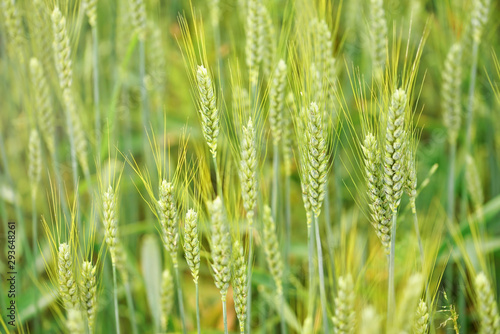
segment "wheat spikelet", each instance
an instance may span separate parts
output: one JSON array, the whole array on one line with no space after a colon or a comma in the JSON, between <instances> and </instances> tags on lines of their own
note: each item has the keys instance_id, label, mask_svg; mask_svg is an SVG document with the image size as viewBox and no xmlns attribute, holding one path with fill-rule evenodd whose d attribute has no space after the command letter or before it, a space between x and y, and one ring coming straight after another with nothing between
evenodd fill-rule
<instances>
[{"instance_id":1,"label":"wheat spikelet","mask_svg":"<svg viewBox=\"0 0 500 334\"><path fill-rule=\"evenodd\" d=\"M333 319L335 333L342 334L354 333L355 327L355 297L353 284L351 275L349 273L348 275L339 277L338 282L337 296L335 299L335 315Z\"/></svg>"},{"instance_id":2,"label":"wheat spikelet","mask_svg":"<svg viewBox=\"0 0 500 334\"><path fill-rule=\"evenodd\" d=\"M401 198L403 189L403 185L405 181L404 164L405 141L406 141L404 128L405 122L406 94L403 89L398 89L393 95L391 103L388 109L388 115L385 141L384 164L384 189L386 201L393 212L397 211Z\"/></svg>"},{"instance_id":3,"label":"wheat spikelet","mask_svg":"<svg viewBox=\"0 0 500 334\"><path fill-rule=\"evenodd\" d=\"M281 296L283 292L282 287L283 266L284 266L279 249L279 244L276 233L276 228L275 223L272 217L270 207L266 205L264 208L264 217L263 240L264 248L269 269L274 280L276 285L276 291L278 296Z\"/></svg>"},{"instance_id":4,"label":"wheat spikelet","mask_svg":"<svg viewBox=\"0 0 500 334\"><path fill-rule=\"evenodd\" d=\"M172 312L174 301L174 283L173 278L169 270L167 269L163 270L161 285L160 298L161 318L162 328L166 328L167 322L169 316Z\"/></svg>"},{"instance_id":5,"label":"wheat spikelet","mask_svg":"<svg viewBox=\"0 0 500 334\"><path fill-rule=\"evenodd\" d=\"M480 213L482 206L484 202L483 189L482 189L480 177L476 165L472 156L468 155L466 157L466 179L468 191L470 195L475 208L478 213Z\"/></svg>"},{"instance_id":6,"label":"wheat spikelet","mask_svg":"<svg viewBox=\"0 0 500 334\"><path fill-rule=\"evenodd\" d=\"M484 273L480 272L475 279L474 285L477 298L477 304L480 326L480 333L485 334L487 333L496 334L500 333L500 319L497 306L496 298L492 289L489 281Z\"/></svg>"},{"instance_id":7,"label":"wheat spikelet","mask_svg":"<svg viewBox=\"0 0 500 334\"><path fill-rule=\"evenodd\" d=\"M50 18L47 13L45 3L41 0L34 0L33 3L34 6L33 11L33 19L29 21L32 25L30 32L32 39L36 43L37 57L41 62L46 73L48 73L54 64L52 52L52 36L50 22Z\"/></svg>"},{"instance_id":8,"label":"wheat spikelet","mask_svg":"<svg viewBox=\"0 0 500 334\"><path fill-rule=\"evenodd\" d=\"M254 211L256 206L257 194L257 158L255 138L255 129L252 122L252 119L250 118L246 127L243 125L243 133L241 147L241 157L240 178L242 190L243 205L247 213L247 217L251 225L252 219L254 215Z\"/></svg>"},{"instance_id":9,"label":"wheat spikelet","mask_svg":"<svg viewBox=\"0 0 500 334\"><path fill-rule=\"evenodd\" d=\"M479 43L484 27L486 24L488 17L491 0L473 0L473 9L471 14L471 18L472 34L473 38L476 43Z\"/></svg>"},{"instance_id":10,"label":"wheat spikelet","mask_svg":"<svg viewBox=\"0 0 500 334\"><path fill-rule=\"evenodd\" d=\"M381 333L380 326L381 322L381 318L377 313L375 308L373 306L369 305L362 310L361 315L361 323L359 333L362 334Z\"/></svg>"},{"instance_id":11,"label":"wheat spikelet","mask_svg":"<svg viewBox=\"0 0 500 334\"><path fill-rule=\"evenodd\" d=\"M248 0L247 9L246 36L246 44L245 48L246 58L246 63L249 70L249 77L251 85L256 85L258 78L258 67L261 61L262 54L259 49L262 44L263 26L263 20L260 8L261 4L261 0Z\"/></svg>"},{"instance_id":12,"label":"wheat spikelet","mask_svg":"<svg viewBox=\"0 0 500 334\"><path fill-rule=\"evenodd\" d=\"M162 234L162 240L166 250L170 253L175 268L177 265L177 257L178 241L179 237L178 232L178 227L177 210L174 195L174 188L173 184L166 181L163 179L159 189L158 209Z\"/></svg>"},{"instance_id":13,"label":"wheat spikelet","mask_svg":"<svg viewBox=\"0 0 500 334\"><path fill-rule=\"evenodd\" d=\"M81 311L73 308L68 310L67 315L66 326L68 330L68 333L80 334L84 334L85 330L84 323Z\"/></svg>"},{"instance_id":14,"label":"wheat spikelet","mask_svg":"<svg viewBox=\"0 0 500 334\"><path fill-rule=\"evenodd\" d=\"M386 59L387 37L387 23L385 17L385 12L383 8L383 0L371 0L370 2L371 18L370 22L372 35L372 43L373 54L372 54L374 66L379 68L380 70L384 69Z\"/></svg>"},{"instance_id":15,"label":"wheat spikelet","mask_svg":"<svg viewBox=\"0 0 500 334\"><path fill-rule=\"evenodd\" d=\"M96 25L97 19L97 0L83 0L82 3L83 8L85 11L89 21L90 26L94 27Z\"/></svg>"},{"instance_id":16,"label":"wheat spikelet","mask_svg":"<svg viewBox=\"0 0 500 334\"><path fill-rule=\"evenodd\" d=\"M132 17L132 21L134 28L135 33L138 35L139 40L144 41L146 38L146 30L147 26L146 9L145 4L143 0L130 0L131 11Z\"/></svg>"},{"instance_id":17,"label":"wheat spikelet","mask_svg":"<svg viewBox=\"0 0 500 334\"><path fill-rule=\"evenodd\" d=\"M322 113L320 112L317 104L312 102L309 108L309 121L307 126L308 140L307 154L308 172L308 187L307 191L308 195L308 199L311 204L312 210L317 217L320 215L322 203L324 198L325 190L325 186L327 178L328 158L326 136L323 127Z\"/></svg>"},{"instance_id":18,"label":"wheat spikelet","mask_svg":"<svg viewBox=\"0 0 500 334\"><path fill-rule=\"evenodd\" d=\"M462 68L461 64L462 56L462 49L461 44L457 42L450 49L447 55L442 73L442 103L444 123L448 131L448 138L451 144L456 142L461 121L461 94Z\"/></svg>"},{"instance_id":19,"label":"wheat spikelet","mask_svg":"<svg viewBox=\"0 0 500 334\"><path fill-rule=\"evenodd\" d=\"M236 313L239 321L240 327L240 332L243 333L245 332L245 326L247 314L247 295L248 289L247 278L248 274L247 269L246 260L243 249L239 241L235 241L233 247L234 258L233 261L233 277L234 299Z\"/></svg>"},{"instance_id":20,"label":"wheat spikelet","mask_svg":"<svg viewBox=\"0 0 500 334\"><path fill-rule=\"evenodd\" d=\"M216 286L220 291L222 301L225 301L231 277L230 263L231 257L231 238L228 227L225 221L222 202L219 196L208 205L211 217L211 244L212 268Z\"/></svg>"},{"instance_id":21,"label":"wheat spikelet","mask_svg":"<svg viewBox=\"0 0 500 334\"><path fill-rule=\"evenodd\" d=\"M204 137L209 147L213 157L215 158L217 154L217 139L219 132L219 112L216 105L216 98L214 93L214 89L212 81L206 68L201 64L197 69L197 83L199 94L201 110L199 112L201 116L201 120Z\"/></svg>"},{"instance_id":22,"label":"wheat spikelet","mask_svg":"<svg viewBox=\"0 0 500 334\"><path fill-rule=\"evenodd\" d=\"M416 207L417 185L417 178L416 169L415 154L414 150L407 146L406 151L406 155L405 159L406 167L406 178L404 186L405 190L409 197L411 209L412 209L412 213L416 213Z\"/></svg>"},{"instance_id":23,"label":"wheat spikelet","mask_svg":"<svg viewBox=\"0 0 500 334\"><path fill-rule=\"evenodd\" d=\"M110 252L113 265L116 265L117 261L116 250L116 246L118 242L117 229L117 217L116 209L117 211L116 200L115 195L113 189L110 185L104 195L103 202L104 214L104 218L103 222L105 229L105 239L108 246Z\"/></svg>"},{"instance_id":24,"label":"wheat spikelet","mask_svg":"<svg viewBox=\"0 0 500 334\"><path fill-rule=\"evenodd\" d=\"M38 185L40 181L41 173L41 168L42 164L41 159L41 147L40 138L37 129L32 129L30 134L29 141L29 165L28 176L32 190L32 194L35 196Z\"/></svg>"},{"instance_id":25,"label":"wheat spikelet","mask_svg":"<svg viewBox=\"0 0 500 334\"><path fill-rule=\"evenodd\" d=\"M69 310L74 308L79 309L78 290L75 279L72 256L71 252L70 247L67 243L63 243L59 245L58 254L58 274L59 292L62 299L64 303L66 309Z\"/></svg>"},{"instance_id":26,"label":"wheat spikelet","mask_svg":"<svg viewBox=\"0 0 500 334\"><path fill-rule=\"evenodd\" d=\"M94 326L94 321L97 308L97 304L96 300L97 296L96 292L97 288L96 281L96 267L92 265L92 263L88 261L84 261L82 265L80 287L80 292L83 309L86 312L88 321L88 326L91 331Z\"/></svg>"},{"instance_id":27,"label":"wheat spikelet","mask_svg":"<svg viewBox=\"0 0 500 334\"><path fill-rule=\"evenodd\" d=\"M186 215L184 229L184 247L185 257L192 274L194 282L197 284L198 283L200 262L200 247L199 243L198 222L198 217L197 213L193 209L189 209Z\"/></svg>"},{"instance_id":28,"label":"wheat spikelet","mask_svg":"<svg viewBox=\"0 0 500 334\"><path fill-rule=\"evenodd\" d=\"M40 130L49 151L52 155L54 152L54 134L55 130L54 123L54 117L49 88L39 61L35 58L31 58L30 63L30 71L34 88L36 108L35 108Z\"/></svg>"},{"instance_id":29,"label":"wheat spikelet","mask_svg":"<svg viewBox=\"0 0 500 334\"><path fill-rule=\"evenodd\" d=\"M24 63L24 56L23 47L24 43L23 36L24 34L22 25L21 16L19 15L15 0L2 0L2 9L5 22L6 31L11 44L11 52L16 53L19 58L20 63Z\"/></svg>"},{"instance_id":30,"label":"wheat spikelet","mask_svg":"<svg viewBox=\"0 0 500 334\"><path fill-rule=\"evenodd\" d=\"M381 155L376 138L370 132L365 137L362 149L364 154L365 170L365 178L367 183L368 195L370 201L369 205L372 213L372 218L371 222L375 229L376 233L385 249L386 253L389 251L391 236L390 234L392 221L390 215L388 215L388 209L385 204L380 166Z\"/></svg>"},{"instance_id":31,"label":"wheat spikelet","mask_svg":"<svg viewBox=\"0 0 500 334\"><path fill-rule=\"evenodd\" d=\"M274 73L274 76L271 84L269 96L270 100L269 111L269 117L271 132L273 139L273 143L276 147L280 140L282 135L283 121L283 113L285 93L287 69L286 62L282 59L280 59Z\"/></svg>"},{"instance_id":32,"label":"wheat spikelet","mask_svg":"<svg viewBox=\"0 0 500 334\"><path fill-rule=\"evenodd\" d=\"M271 74L273 61L276 53L276 39L274 26L270 15L265 5L261 3L259 7L259 17L261 18L262 26L260 32L261 35L259 39L259 52L262 63L263 74L268 77Z\"/></svg>"},{"instance_id":33,"label":"wheat spikelet","mask_svg":"<svg viewBox=\"0 0 500 334\"><path fill-rule=\"evenodd\" d=\"M428 327L429 323L429 315L427 305L421 298L415 315L414 332L416 334L426 334L427 332Z\"/></svg>"}]
</instances>

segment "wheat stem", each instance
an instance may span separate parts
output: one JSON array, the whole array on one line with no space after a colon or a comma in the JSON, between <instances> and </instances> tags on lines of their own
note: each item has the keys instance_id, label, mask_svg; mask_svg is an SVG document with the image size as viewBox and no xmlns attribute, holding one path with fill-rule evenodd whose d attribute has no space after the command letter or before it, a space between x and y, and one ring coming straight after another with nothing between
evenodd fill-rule
<instances>
[{"instance_id":1,"label":"wheat stem","mask_svg":"<svg viewBox=\"0 0 500 334\"><path fill-rule=\"evenodd\" d=\"M454 222L455 202L455 168L456 150L457 146L456 141L451 143L450 144L449 157L448 161L449 161L448 179L447 190L447 215L450 222Z\"/></svg>"},{"instance_id":2,"label":"wheat stem","mask_svg":"<svg viewBox=\"0 0 500 334\"><path fill-rule=\"evenodd\" d=\"M196 293L195 291L196 297L196 313L197 329L197 333L199 334L201 333L200 316L199 297L199 285L196 281L195 285Z\"/></svg>"},{"instance_id":3,"label":"wheat stem","mask_svg":"<svg viewBox=\"0 0 500 334\"><path fill-rule=\"evenodd\" d=\"M252 281L253 249L253 223L254 217L251 217L252 221L248 221L249 231L249 243L247 271L248 272L247 283L248 287L247 298L247 308L246 325L247 333L250 333L251 329L251 316L252 294Z\"/></svg>"},{"instance_id":4,"label":"wheat stem","mask_svg":"<svg viewBox=\"0 0 500 334\"><path fill-rule=\"evenodd\" d=\"M117 284L116 265L114 264L112 265L113 279L113 289L114 303L115 313L116 333L120 334L119 312L118 307L118 301L117 288Z\"/></svg>"},{"instance_id":5,"label":"wheat stem","mask_svg":"<svg viewBox=\"0 0 500 334\"><path fill-rule=\"evenodd\" d=\"M93 47L92 51L93 59L93 77L94 85L93 89L95 112L95 132L96 142L97 158L100 162L101 140L101 120L100 109L99 105L100 101L99 90L99 80L98 51L98 34L97 25L92 26L92 33Z\"/></svg>"},{"instance_id":6,"label":"wheat stem","mask_svg":"<svg viewBox=\"0 0 500 334\"><path fill-rule=\"evenodd\" d=\"M390 253L388 257L389 261L388 266L388 277L389 275L388 284L388 303L387 322L387 326L386 330L388 330L393 321L394 317L393 313L395 308L395 290L394 281L395 259L395 249L396 227L397 213L398 212L394 211L392 217L391 235L390 248Z\"/></svg>"},{"instance_id":7,"label":"wheat stem","mask_svg":"<svg viewBox=\"0 0 500 334\"><path fill-rule=\"evenodd\" d=\"M326 294L324 276L323 262L323 258L321 246L321 240L319 231L318 216L313 214L314 224L313 229L315 230L316 238L317 255L318 267L320 294L321 303L323 318L323 322L324 334L329 333L329 327L327 314L326 303Z\"/></svg>"},{"instance_id":8,"label":"wheat stem","mask_svg":"<svg viewBox=\"0 0 500 334\"><path fill-rule=\"evenodd\" d=\"M122 277L123 281L124 279L124 284L126 296L127 305L129 310L129 314L132 327L132 333L134 334L138 334L137 319L136 321L135 310L130 284L127 277Z\"/></svg>"},{"instance_id":9,"label":"wheat stem","mask_svg":"<svg viewBox=\"0 0 500 334\"><path fill-rule=\"evenodd\" d=\"M274 152L273 153L273 176L272 197L272 216L275 221L277 221L278 199L278 191L279 169L279 148L278 144L275 144L273 148Z\"/></svg>"},{"instance_id":10,"label":"wheat stem","mask_svg":"<svg viewBox=\"0 0 500 334\"><path fill-rule=\"evenodd\" d=\"M177 293L179 308L179 312L181 319L183 333L186 334L185 311L184 313L183 298L182 289L180 281L180 275L178 267L178 266L175 261L174 264L174 270L176 279Z\"/></svg>"}]
</instances>

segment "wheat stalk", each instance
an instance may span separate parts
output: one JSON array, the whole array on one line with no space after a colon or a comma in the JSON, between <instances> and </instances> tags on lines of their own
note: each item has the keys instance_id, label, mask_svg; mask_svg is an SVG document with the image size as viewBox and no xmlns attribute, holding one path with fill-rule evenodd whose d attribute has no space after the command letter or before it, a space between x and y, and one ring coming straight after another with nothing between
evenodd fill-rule
<instances>
[{"instance_id":1,"label":"wheat stalk","mask_svg":"<svg viewBox=\"0 0 500 334\"><path fill-rule=\"evenodd\" d=\"M493 333L497 334L500 333L500 317L498 313L498 309L495 295L491 288L490 283L484 272L480 272L476 277L474 282L474 286L477 297L477 307L479 315L480 329L480 333L484 334L489 333Z\"/></svg>"},{"instance_id":2,"label":"wheat stalk","mask_svg":"<svg viewBox=\"0 0 500 334\"><path fill-rule=\"evenodd\" d=\"M234 257L232 265L233 269L233 274L234 300L237 317L239 321L240 327L240 332L243 334L245 331L245 325L247 317L247 300L248 292L247 271L246 260L244 254L243 248L239 242L240 241L235 241L233 245L233 251Z\"/></svg>"},{"instance_id":3,"label":"wheat stalk","mask_svg":"<svg viewBox=\"0 0 500 334\"><path fill-rule=\"evenodd\" d=\"M334 328L334 332L338 334L352 334L355 330L355 297L352 277L349 273L348 275L339 277L338 279L337 296L335 299L335 315L333 318Z\"/></svg>"},{"instance_id":4,"label":"wheat stalk","mask_svg":"<svg viewBox=\"0 0 500 334\"><path fill-rule=\"evenodd\" d=\"M71 252L70 246L66 243L59 244L58 255L58 274L59 292L62 299L67 310L79 308L78 293L78 288L76 284L73 263L73 256Z\"/></svg>"},{"instance_id":5,"label":"wheat stalk","mask_svg":"<svg viewBox=\"0 0 500 334\"><path fill-rule=\"evenodd\" d=\"M88 320L88 327L91 334L93 332L95 316L97 309L97 296L96 292L97 288L96 281L96 266L92 265L91 261L84 261L82 265L81 273L80 290L81 301Z\"/></svg>"}]
</instances>

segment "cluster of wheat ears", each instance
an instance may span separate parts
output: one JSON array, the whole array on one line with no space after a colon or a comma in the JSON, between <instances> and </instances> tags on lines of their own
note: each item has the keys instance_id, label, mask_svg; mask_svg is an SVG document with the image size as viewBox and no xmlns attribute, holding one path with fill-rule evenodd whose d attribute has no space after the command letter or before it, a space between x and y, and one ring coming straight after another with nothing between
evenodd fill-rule
<instances>
[{"instance_id":1,"label":"cluster of wheat ears","mask_svg":"<svg viewBox=\"0 0 500 334\"><path fill-rule=\"evenodd\" d=\"M485 220L497 212L486 201L474 149L474 116L478 107L477 76L482 70L481 46L496 14L490 0L461 1L463 23L450 44L444 32L435 44L448 51L446 57L426 54L426 43L433 35L432 21L446 22L445 15L426 18L424 6L431 4L451 17L456 6L421 0L409 2L407 17L395 20L383 0L327 1L274 1L254 0L193 2L141 0L117 1L27 1L1 0L2 13L0 43L1 76L13 81L8 101L0 108L24 110L21 117L27 128L27 180L17 184L15 169L11 176L1 128L0 149L2 156L1 220L14 219L20 223L18 252L25 276L18 290L27 307L18 305L17 328L0 319L4 331L100 333L206 332L215 328L244 333L379 333L500 332L493 264L484 248L488 237ZM446 135L444 175L437 172L438 164L421 164L419 150L427 109L425 80L438 82L438 114ZM22 184L29 188L31 207L17 200L9 201L7 191ZM500 96L494 77L487 75L493 95ZM438 72L421 68L425 56L430 67L439 67ZM426 189L444 189L442 200ZM32 227L24 224L24 216L33 217ZM172 21L161 26L166 12ZM465 166L456 173L455 163ZM459 199L461 213L454 206Z\"/></svg>"}]
</instances>

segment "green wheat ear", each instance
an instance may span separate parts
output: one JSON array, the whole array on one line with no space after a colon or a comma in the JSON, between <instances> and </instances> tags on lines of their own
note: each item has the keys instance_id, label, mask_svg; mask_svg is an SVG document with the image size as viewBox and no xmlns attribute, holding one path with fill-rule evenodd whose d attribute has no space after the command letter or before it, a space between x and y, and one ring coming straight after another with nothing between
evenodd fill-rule
<instances>
[{"instance_id":1,"label":"green wheat ear","mask_svg":"<svg viewBox=\"0 0 500 334\"><path fill-rule=\"evenodd\" d=\"M197 73L196 76L200 102L199 104L201 109L200 112L203 134L213 156L215 158L217 154L217 140L219 132L219 112L216 105L216 98L213 85L212 80L206 68L201 64L197 69Z\"/></svg>"},{"instance_id":2,"label":"green wheat ear","mask_svg":"<svg viewBox=\"0 0 500 334\"><path fill-rule=\"evenodd\" d=\"M492 290L490 283L485 274L481 271L476 277L474 284L475 290L477 297L477 303L480 325L480 333L484 334L489 333L500 333L500 319L498 311L496 298Z\"/></svg>"},{"instance_id":3,"label":"green wheat ear","mask_svg":"<svg viewBox=\"0 0 500 334\"><path fill-rule=\"evenodd\" d=\"M178 231L178 227L177 210L174 195L174 187L172 183L162 180L159 190L158 210L159 212L160 222L162 234L162 240L166 250L170 253L175 268L178 264L177 257L178 242L179 238Z\"/></svg>"},{"instance_id":4,"label":"green wheat ear","mask_svg":"<svg viewBox=\"0 0 500 334\"><path fill-rule=\"evenodd\" d=\"M32 129L29 139L29 163L28 176L32 189L32 195L36 195L38 184L40 183L42 163L41 160L41 147L40 138L37 129Z\"/></svg>"},{"instance_id":5,"label":"green wheat ear","mask_svg":"<svg viewBox=\"0 0 500 334\"><path fill-rule=\"evenodd\" d=\"M222 202L219 196L208 205L211 218L211 244L212 268L216 286L220 291L222 301L225 301L231 278L231 270L230 266L231 258L231 236L224 215Z\"/></svg>"},{"instance_id":6,"label":"green wheat ear","mask_svg":"<svg viewBox=\"0 0 500 334\"><path fill-rule=\"evenodd\" d=\"M73 256L71 252L70 246L66 243L59 244L58 255L58 274L59 292L62 299L67 310L75 309L79 309L79 299L78 288L76 284L73 263Z\"/></svg>"},{"instance_id":7,"label":"green wheat ear","mask_svg":"<svg viewBox=\"0 0 500 334\"><path fill-rule=\"evenodd\" d=\"M162 274L161 289L160 296L161 318L162 328L166 328L168 318L172 311L174 303L174 283L173 278L169 270L165 269Z\"/></svg>"},{"instance_id":8,"label":"green wheat ear","mask_svg":"<svg viewBox=\"0 0 500 334\"><path fill-rule=\"evenodd\" d=\"M284 266L279 249L279 244L276 233L276 226L271 214L271 208L265 204L264 209L264 219L263 240L264 248L269 269L274 280L276 285L276 291L278 296L282 296L283 290L282 286L283 268Z\"/></svg>"},{"instance_id":9,"label":"green wheat ear","mask_svg":"<svg viewBox=\"0 0 500 334\"><path fill-rule=\"evenodd\" d=\"M270 89L269 98L270 98L269 113L269 119L273 141L273 145L278 145L281 139L283 130L283 119L284 105L286 81L287 70L287 66L284 60L282 58L278 63L278 64L275 70Z\"/></svg>"},{"instance_id":10,"label":"green wheat ear","mask_svg":"<svg viewBox=\"0 0 500 334\"><path fill-rule=\"evenodd\" d=\"M97 19L97 0L83 0L82 2L82 6L84 9L89 20L89 22L90 26L94 27L96 25Z\"/></svg>"},{"instance_id":11,"label":"green wheat ear","mask_svg":"<svg viewBox=\"0 0 500 334\"><path fill-rule=\"evenodd\" d=\"M349 273L347 276L342 276L338 278L338 283L337 296L335 299L335 316L333 317L333 321L335 328L335 333L342 334L349 334L354 333L355 327L355 297L352 277Z\"/></svg>"},{"instance_id":12,"label":"green wheat ear","mask_svg":"<svg viewBox=\"0 0 500 334\"><path fill-rule=\"evenodd\" d=\"M198 217L197 213L193 209L189 209L186 215L184 229L184 248L185 256L187 263L189 267L195 283L198 283L200 262L200 247L199 242L198 221Z\"/></svg>"},{"instance_id":13,"label":"green wheat ear","mask_svg":"<svg viewBox=\"0 0 500 334\"><path fill-rule=\"evenodd\" d=\"M117 211L115 194L112 187L109 186L103 197L104 217L103 223L105 228L105 239L110 251L113 266L116 265L117 261L117 250L116 252L118 242L117 229Z\"/></svg>"},{"instance_id":14,"label":"green wheat ear","mask_svg":"<svg viewBox=\"0 0 500 334\"><path fill-rule=\"evenodd\" d=\"M461 121L461 102L462 64L462 48L460 43L455 43L450 49L447 55L442 73L442 92L441 97L444 123L448 131L448 138L451 144L456 142Z\"/></svg>"},{"instance_id":15,"label":"green wheat ear","mask_svg":"<svg viewBox=\"0 0 500 334\"><path fill-rule=\"evenodd\" d=\"M88 326L92 333L94 325L95 316L97 308L97 296L96 292L97 288L96 281L96 267L92 265L92 263L88 261L84 261L82 265L81 275L80 290L81 299L84 311L86 312L88 321Z\"/></svg>"},{"instance_id":16,"label":"green wheat ear","mask_svg":"<svg viewBox=\"0 0 500 334\"><path fill-rule=\"evenodd\" d=\"M233 263L233 278L234 298L236 314L240 324L240 332L243 333L245 332L245 326L247 314L247 295L248 289L247 278L248 274L247 271L246 260L243 249L239 241L235 241L233 247L233 252L234 256Z\"/></svg>"},{"instance_id":17,"label":"green wheat ear","mask_svg":"<svg viewBox=\"0 0 500 334\"><path fill-rule=\"evenodd\" d=\"M241 157L240 178L242 190L243 205L247 213L247 217L250 225L252 223L257 200L257 164L256 139L255 129L251 117L246 126L243 126L243 133L241 147Z\"/></svg>"},{"instance_id":18,"label":"green wheat ear","mask_svg":"<svg viewBox=\"0 0 500 334\"><path fill-rule=\"evenodd\" d=\"M428 327L429 323L429 315L427 305L421 298L415 316L414 334L426 334L427 332Z\"/></svg>"}]
</instances>

